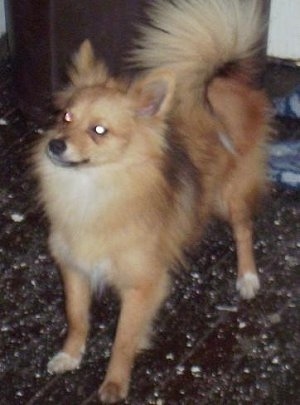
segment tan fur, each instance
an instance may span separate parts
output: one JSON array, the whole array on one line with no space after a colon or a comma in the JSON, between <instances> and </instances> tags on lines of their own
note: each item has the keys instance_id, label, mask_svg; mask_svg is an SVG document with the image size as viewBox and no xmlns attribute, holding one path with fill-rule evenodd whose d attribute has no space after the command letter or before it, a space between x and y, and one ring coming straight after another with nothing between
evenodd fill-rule
<instances>
[{"instance_id":1,"label":"tan fur","mask_svg":"<svg viewBox=\"0 0 300 405\"><path fill-rule=\"evenodd\" d=\"M56 100L63 111L58 122L36 148L34 158L36 173L40 181L40 197L51 224L49 243L51 252L61 270L65 291L68 332L63 348L48 364L49 372L62 372L79 367L89 329L88 314L92 293L103 281L115 288L121 298L122 306L116 336L107 373L99 392L102 401L112 403L127 396L131 370L137 352L147 346L153 319L168 293L170 271L184 261L183 250L200 235L204 226L212 215L220 216L232 225L237 247L238 265L237 287L244 298L252 298L259 287L252 247L252 210L265 184L265 146L268 129L267 102L263 93L250 88L246 81L239 79L247 69L242 67L241 75L211 77L207 87L203 81L198 83L199 93L206 94L206 101L195 102L196 91L180 93L181 74L170 66L154 69L139 77L130 84L110 78L104 66L95 62L89 43L85 42L74 59L74 65L70 73L71 84ZM186 71L186 84L193 80ZM246 47L241 54L249 55ZM243 9L236 8L239 16ZM201 65L201 60L192 63Z\"/></svg>"},{"instance_id":2,"label":"tan fur","mask_svg":"<svg viewBox=\"0 0 300 405\"><path fill-rule=\"evenodd\" d=\"M202 84L214 76L216 71L229 62L246 61L243 67L243 73L239 70L239 75L246 74L248 82L257 66L257 61L253 64L251 60L256 54L267 26L262 16L263 1L259 0L176 0L169 1L159 0L154 2L148 9L148 17L151 25L143 25L139 27L140 33L135 42L137 46L131 53L129 60L133 65L140 68L153 69L159 67L169 68L176 73L179 91L187 93L199 99L201 92L204 88Z\"/></svg>"}]
</instances>

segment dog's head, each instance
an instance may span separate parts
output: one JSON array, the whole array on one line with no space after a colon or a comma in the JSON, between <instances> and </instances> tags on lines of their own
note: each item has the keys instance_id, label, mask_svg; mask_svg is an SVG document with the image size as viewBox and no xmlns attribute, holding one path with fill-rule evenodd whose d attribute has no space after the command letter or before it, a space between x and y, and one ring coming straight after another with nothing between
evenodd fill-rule
<instances>
[{"instance_id":1,"label":"dog's head","mask_svg":"<svg viewBox=\"0 0 300 405\"><path fill-rule=\"evenodd\" d=\"M46 152L53 164L64 167L95 166L122 160L142 161L156 153L160 150L164 141L165 121L171 109L176 80L170 72L159 70L146 74L130 83L115 79L110 77L104 64L95 60L90 43L85 40L75 57L73 66L69 73L71 83L66 90L57 95L56 104L62 110L57 123L50 133Z\"/></svg>"}]
</instances>

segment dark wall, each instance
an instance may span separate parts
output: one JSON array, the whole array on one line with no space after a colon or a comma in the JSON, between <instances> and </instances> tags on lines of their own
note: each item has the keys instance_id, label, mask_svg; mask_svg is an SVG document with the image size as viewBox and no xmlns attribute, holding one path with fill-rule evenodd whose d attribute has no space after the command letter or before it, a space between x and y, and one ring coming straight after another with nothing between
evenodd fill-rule
<instances>
[{"instance_id":1,"label":"dark wall","mask_svg":"<svg viewBox=\"0 0 300 405\"><path fill-rule=\"evenodd\" d=\"M85 38L90 38L96 50L97 55L103 57L113 74L117 74L122 70L123 58L130 46L134 31L134 23L142 17L145 0L48 0L6 0L5 5L8 31L9 45L12 60L17 98L21 109L28 115L38 120L44 117L50 103L51 96L54 91L61 87L64 82L64 73L71 56Z\"/></svg>"}]
</instances>

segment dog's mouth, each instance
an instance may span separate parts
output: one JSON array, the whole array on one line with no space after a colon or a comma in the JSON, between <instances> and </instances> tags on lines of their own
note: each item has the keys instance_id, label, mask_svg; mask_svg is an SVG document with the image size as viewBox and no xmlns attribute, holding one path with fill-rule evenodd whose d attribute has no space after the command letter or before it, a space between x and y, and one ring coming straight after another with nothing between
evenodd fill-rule
<instances>
[{"instance_id":1,"label":"dog's mouth","mask_svg":"<svg viewBox=\"0 0 300 405\"><path fill-rule=\"evenodd\" d=\"M84 159L77 161L69 160L65 158L61 155L58 155L54 153L47 147L46 152L46 154L53 164L57 166L68 168L81 166L86 164L89 163L89 159Z\"/></svg>"}]
</instances>

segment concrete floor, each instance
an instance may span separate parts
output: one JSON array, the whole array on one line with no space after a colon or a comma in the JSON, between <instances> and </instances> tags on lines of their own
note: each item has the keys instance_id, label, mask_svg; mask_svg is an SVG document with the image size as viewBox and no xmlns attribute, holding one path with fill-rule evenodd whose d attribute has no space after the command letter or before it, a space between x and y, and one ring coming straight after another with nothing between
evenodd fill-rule
<instances>
[{"instance_id":1,"label":"concrete floor","mask_svg":"<svg viewBox=\"0 0 300 405\"><path fill-rule=\"evenodd\" d=\"M171 295L162 310L156 324L156 335L152 349L138 357L134 370L130 393L126 405L160 404L171 405L238 404L273 405L300 404L300 371L299 354L300 346L299 285L300 263L300 214L299 191L280 189L274 184L271 193L257 219L255 229L256 240L255 249L262 285L257 298L250 302L241 302L235 290L235 253L229 230L219 223L211 224L203 241L189 258L190 272L182 273L176 277ZM96 391L105 373L115 329L119 305L110 291L95 300L92 311L92 329L85 357L81 369L61 376L51 376L46 371L47 360L60 348L66 329L63 306L63 296L59 277L46 248L47 224L34 200L35 186L27 171L26 156L34 140L40 135L35 125L25 119L17 109L11 91L12 85L10 69L3 63L0 69L0 220L1 227L0 242L0 405L97 404ZM281 137L299 137L300 122L282 120L277 122ZM281 83L284 77L270 78Z\"/></svg>"}]
</instances>

